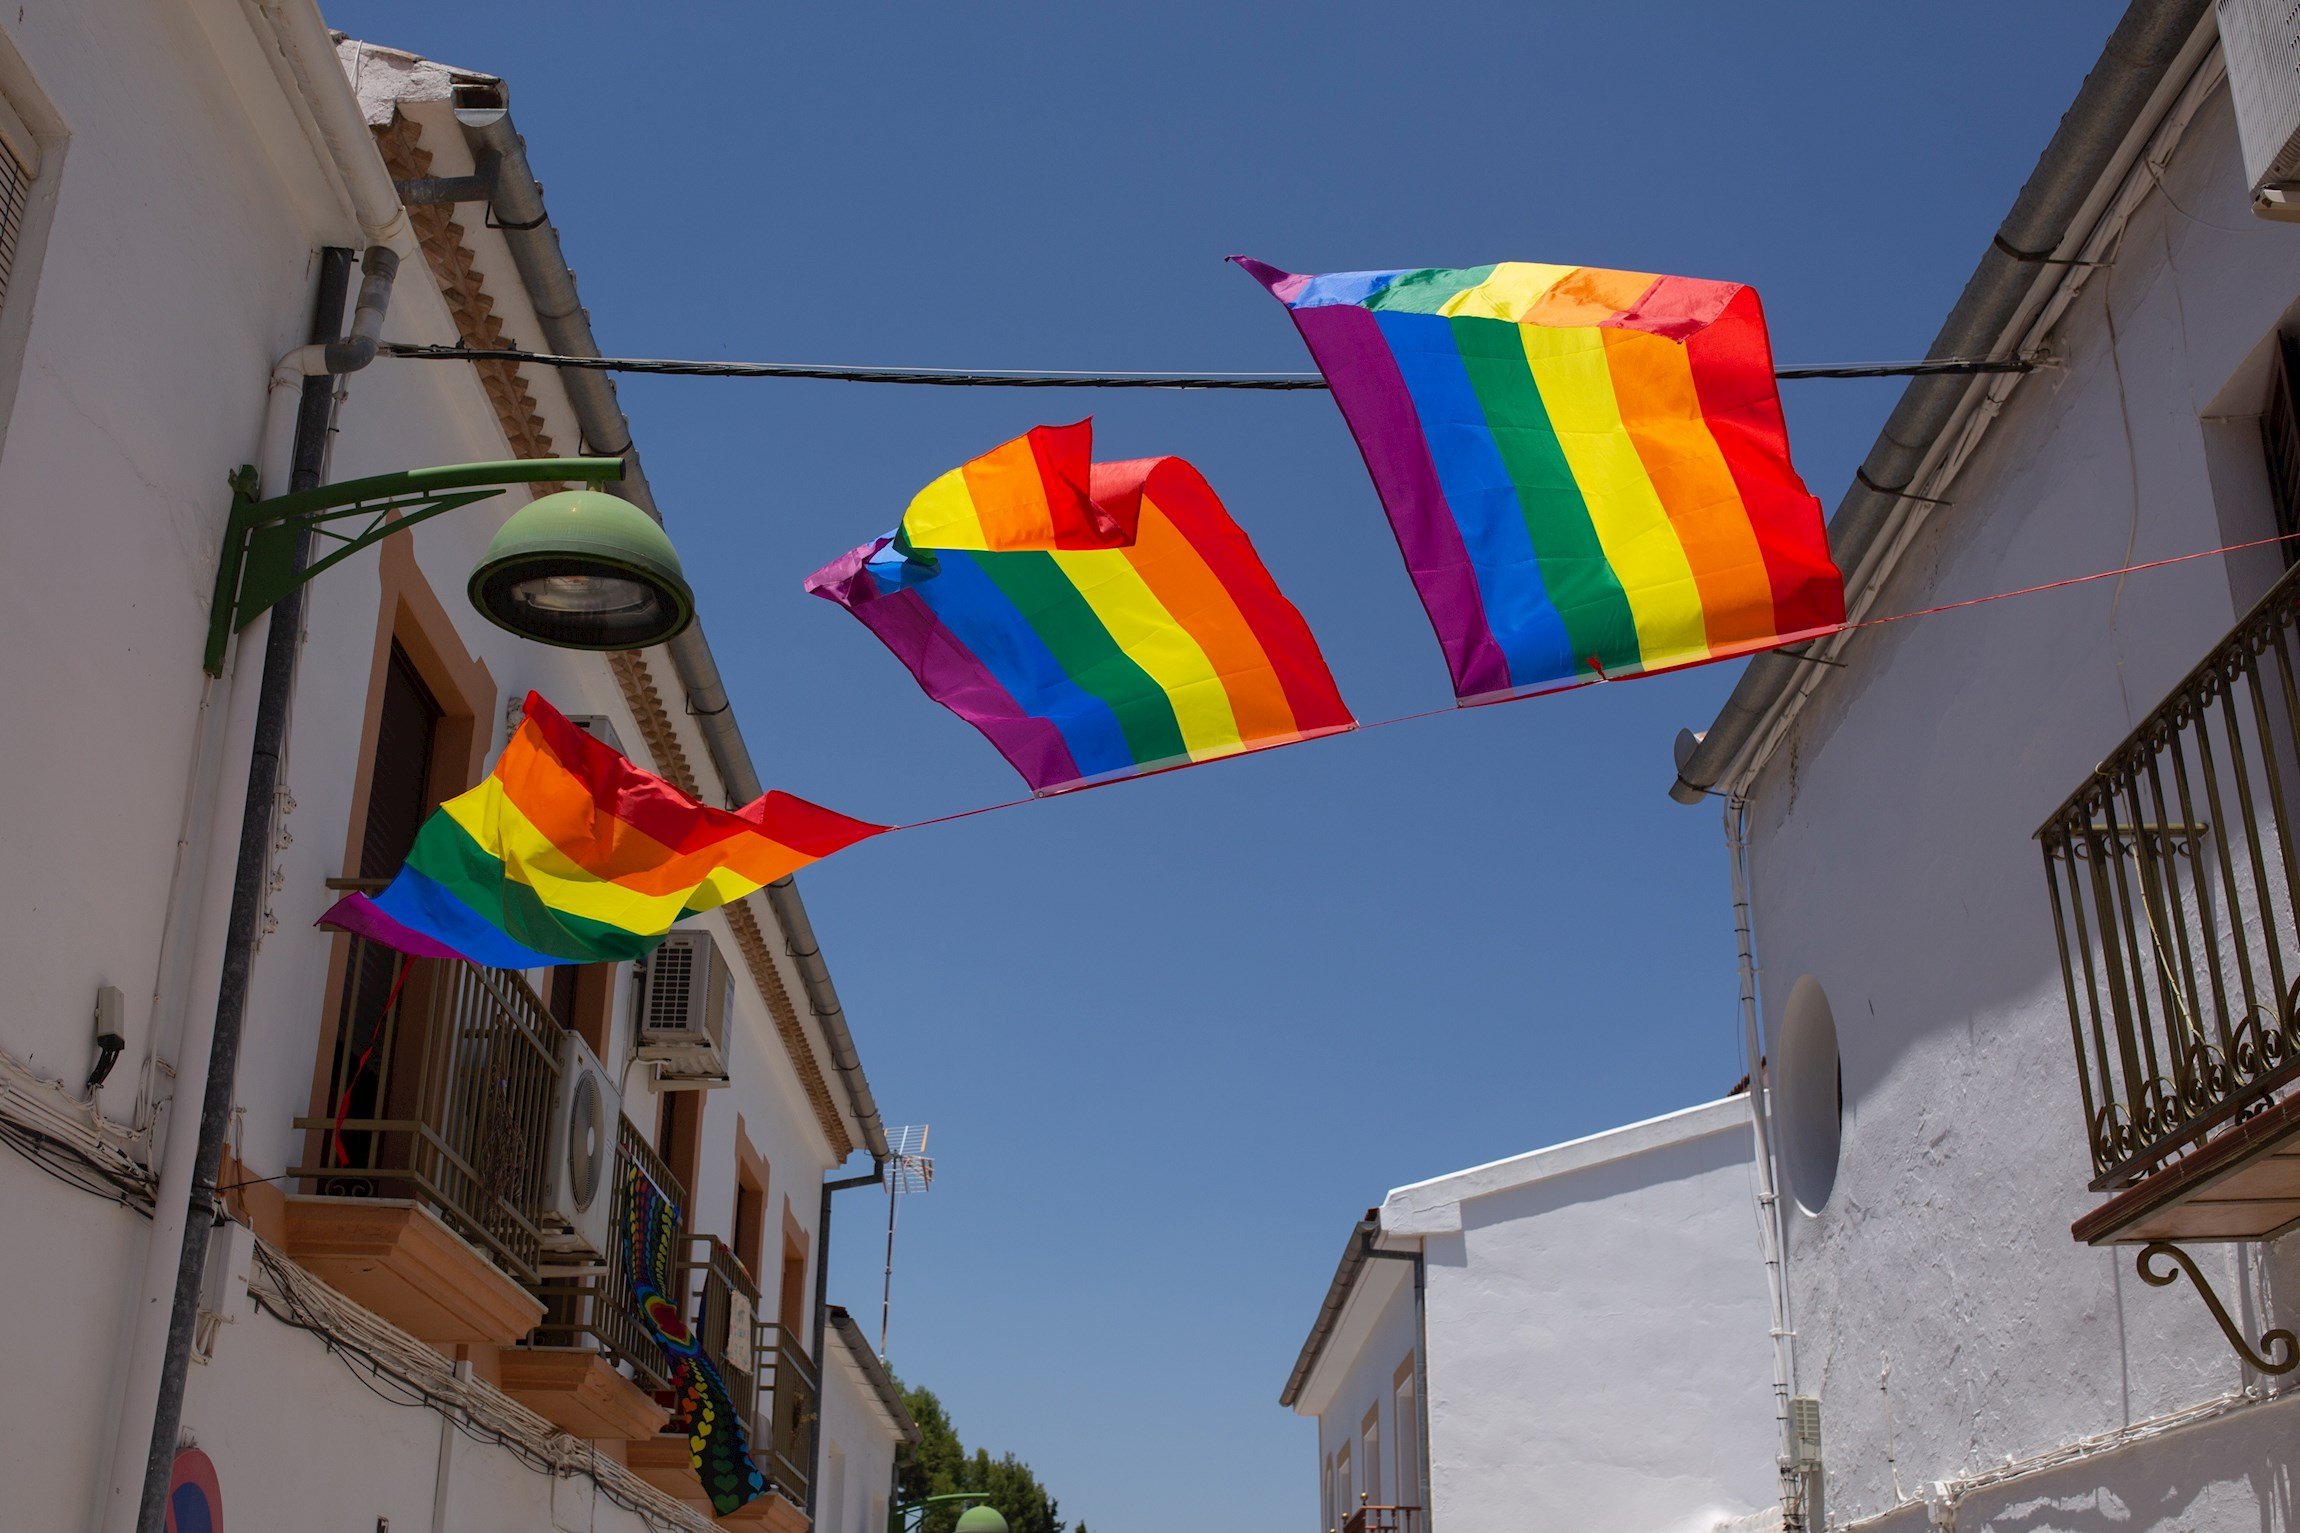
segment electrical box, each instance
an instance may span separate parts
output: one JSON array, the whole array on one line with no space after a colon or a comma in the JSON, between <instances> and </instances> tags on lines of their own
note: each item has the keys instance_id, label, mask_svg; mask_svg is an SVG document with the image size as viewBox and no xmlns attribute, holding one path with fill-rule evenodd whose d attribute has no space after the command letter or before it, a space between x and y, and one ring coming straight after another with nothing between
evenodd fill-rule
<instances>
[{"instance_id":1,"label":"electrical box","mask_svg":"<svg viewBox=\"0 0 2300 1533\"><path fill-rule=\"evenodd\" d=\"M1789 1401L1792 1444L1791 1451L1792 1467L1801 1472L1818 1472L1822 1465L1821 1405L1817 1398L1809 1396L1796 1396Z\"/></svg>"},{"instance_id":2,"label":"electrical box","mask_svg":"<svg viewBox=\"0 0 2300 1533\"><path fill-rule=\"evenodd\" d=\"M641 982L637 1056L659 1063L658 1084L665 1089L708 1087L727 1083L727 1034L733 1008L734 972L711 934L702 929L675 929L647 959Z\"/></svg>"},{"instance_id":3,"label":"electrical box","mask_svg":"<svg viewBox=\"0 0 2300 1533\"><path fill-rule=\"evenodd\" d=\"M2282 221L2300 221L2300 5L2293 0L2216 0L2215 9L2253 211L2261 217Z\"/></svg>"}]
</instances>

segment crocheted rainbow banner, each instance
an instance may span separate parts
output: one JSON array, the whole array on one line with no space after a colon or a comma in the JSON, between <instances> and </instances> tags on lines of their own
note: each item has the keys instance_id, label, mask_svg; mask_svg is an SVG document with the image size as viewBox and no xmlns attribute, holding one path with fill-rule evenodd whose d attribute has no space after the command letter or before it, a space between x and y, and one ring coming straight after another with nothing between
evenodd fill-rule
<instances>
[{"instance_id":1,"label":"crocheted rainbow banner","mask_svg":"<svg viewBox=\"0 0 2300 1533\"><path fill-rule=\"evenodd\" d=\"M1842 581L1828 550L1820 507L1792 466L1762 311L1755 290L1734 283L1531 263L1305 276L1233 257L1284 303L1327 380L1359 445L1451 669L1457 699L1473 700L1721 659L1828 633L1844 621Z\"/></svg>"},{"instance_id":2,"label":"crocheted rainbow banner","mask_svg":"<svg viewBox=\"0 0 2300 1533\"><path fill-rule=\"evenodd\" d=\"M852 611L907 666L927 694L976 726L1039 793L1275 746L1355 727L1314 637L1197 469L1177 457L1091 464L1091 421L1034 430L938 478L915 498L898 529L814 573L805 588Z\"/></svg>"},{"instance_id":3,"label":"crocheted rainbow banner","mask_svg":"<svg viewBox=\"0 0 2300 1533\"><path fill-rule=\"evenodd\" d=\"M523 721L483 784L442 804L424 823L402 868L380 895L352 894L329 909L318 921L417 957L462 958L485 966L518 969L636 958L654 949L679 918L726 904L824 856L885 830L777 791L733 812L705 806L585 733L532 691L525 700Z\"/></svg>"},{"instance_id":4,"label":"crocheted rainbow banner","mask_svg":"<svg viewBox=\"0 0 2300 1533\"><path fill-rule=\"evenodd\" d=\"M623 1223L620 1232L621 1260L632 1281L642 1320L665 1354L675 1402L667 1430L688 1435L691 1464L717 1515L726 1516L766 1492L769 1484L752 1460L747 1429L721 1372L700 1343L675 1295L675 1252L680 1213L636 1162L628 1165L623 1192Z\"/></svg>"}]
</instances>

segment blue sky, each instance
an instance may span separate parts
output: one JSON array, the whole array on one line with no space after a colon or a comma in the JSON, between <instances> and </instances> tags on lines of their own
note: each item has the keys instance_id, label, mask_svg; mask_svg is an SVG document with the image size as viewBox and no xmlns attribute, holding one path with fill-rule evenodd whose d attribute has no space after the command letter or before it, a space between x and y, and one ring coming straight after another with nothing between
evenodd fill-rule
<instances>
[{"instance_id":1,"label":"blue sky","mask_svg":"<svg viewBox=\"0 0 2300 1533\"><path fill-rule=\"evenodd\" d=\"M1921 355L2120 11L2102 0L1910 6L1461 3L1419 11L1361 5L648 5L335 0L329 20L365 38L503 75L605 349L646 355L1021 368L1299 370L1309 365L1279 307L1220 258L1241 251L1301 271L1539 259L1746 280L1762 291L1784 363ZM1208 1533L1315 1525L1311 1428L1274 1403L1353 1218L1392 1186L1718 1096L1740 1075L1726 869L1717 814L1666 800L1671 736L1709 720L1732 666L1370 732L880 840L808 872L802 881L889 1122L931 1122L941 1177L902 1217L891 1354L899 1373L940 1391L968 1442L1021 1454L1095 1533L1149 1533L1179 1510ZM928 478L1036 423L1096 414L1098 457L1186 455L1206 473L1310 621L1361 718L1442 704L1447 678L1349 438L1325 396L901 390L829 382L624 380L621 393L767 780L866 818L908 820L1013 796L1020 784L984 741L925 699L860 625L799 589L806 572L887 527ZM1786 384L1792 439L1808 482L1832 506L1899 389L1892 382ZM876 1327L883 1201L842 1195L831 1292Z\"/></svg>"}]
</instances>

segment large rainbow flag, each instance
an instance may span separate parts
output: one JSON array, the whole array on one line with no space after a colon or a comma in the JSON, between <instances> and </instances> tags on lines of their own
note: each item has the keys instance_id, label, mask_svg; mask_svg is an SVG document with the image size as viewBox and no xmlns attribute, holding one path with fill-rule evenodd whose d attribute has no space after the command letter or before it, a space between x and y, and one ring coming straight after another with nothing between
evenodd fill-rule
<instances>
[{"instance_id":1,"label":"large rainbow flag","mask_svg":"<svg viewBox=\"0 0 2300 1533\"><path fill-rule=\"evenodd\" d=\"M926 693L978 728L1039 793L1274 746L1355 727L1311 632L1197 469L1175 457L1091 464L1091 422L1038 428L938 478L914 499L898 529L815 572L805 588L852 611L908 667Z\"/></svg>"},{"instance_id":2,"label":"large rainbow flag","mask_svg":"<svg viewBox=\"0 0 2300 1533\"><path fill-rule=\"evenodd\" d=\"M577 728L539 695L528 693L521 724L483 784L444 803L425 821L399 874L374 898L356 892L331 907L317 923L349 931L413 956L461 958L489 967L518 969L637 958L654 949L679 918L737 900L782 876L888 827L848 818L779 791L734 812L705 806Z\"/></svg>"},{"instance_id":3,"label":"large rainbow flag","mask_svg":"<svg viewBox=\"0 0 2300 1533\"><path fill-rule=\"evenodd\" d=\"M1759 296L1740 284L1532 262L1304 276L1234 257L1284 303L1330 384L1376 484L1463 701L1724 659L1827 633L1844 619L1842 579L1829 554L1820 507L1792 466Z\"/></svg>"}]
</instances>

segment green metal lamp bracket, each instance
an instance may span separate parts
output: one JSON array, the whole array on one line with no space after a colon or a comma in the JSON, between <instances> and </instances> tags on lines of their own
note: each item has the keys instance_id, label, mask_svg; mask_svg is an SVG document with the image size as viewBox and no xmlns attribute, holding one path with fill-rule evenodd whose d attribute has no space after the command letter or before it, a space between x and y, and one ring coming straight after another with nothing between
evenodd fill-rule
<instances>
[{"instance_id":1,"label":"green metal lamp bracket","mask_svg":"<svg viewBox=\"0 0 2300 1533\"><path fill-rule=\"evenodd\" d=\"M2184 1271L2231 1346L2251 1368L2271 1376L2287 1374L2300 1366L2300 1341L2290 1329L2278 1328L2267 1331L2260 1340L2265 1353L2253 1348L2189 1254L2173 1243L2159 1240L2143 1245L2136 1262L2139 1277L2152 1287L2168 1287ZM2167 1259L2178 1267L2177 1272L2152 1265L2158 1259Z\"/></svg>"},{"instance_id":2,"label":"green metal lamp bracket","mask_svg":"<svg viewBox=\"0 0 2300 1533\"><path fill-rule=\"evenodd\" d=\"M625 470L621 458L586 457L497 461L424 468L342 482L262 500L257 470L245 465L230 477L233 498L218 566L203 665L209 676L219 676L229 639L291 591L356 552L430 518L497 495L515 484L570 481L598 484L620 480ZM299 533L306 530L333 545L298 570L294 557Z\"/></svg>"}]
</instances>

